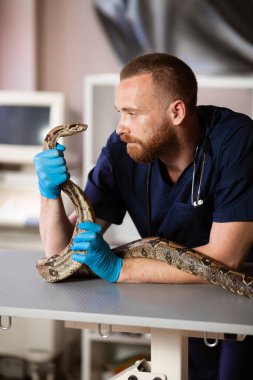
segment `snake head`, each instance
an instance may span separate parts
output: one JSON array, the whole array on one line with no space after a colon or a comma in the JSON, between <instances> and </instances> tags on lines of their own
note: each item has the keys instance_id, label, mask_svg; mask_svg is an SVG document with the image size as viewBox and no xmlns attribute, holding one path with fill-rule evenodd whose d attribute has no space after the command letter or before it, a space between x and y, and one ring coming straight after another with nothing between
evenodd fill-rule
<instances>
[{"instance_id":1,"label":"snake head","mask_svg":"<svg viewBox=\"0 0 253 380\"><path fill-rule=\"evenodd\" d=\"M60 136L68 136L73 135L77 133L85 131L88 127L87 124L84 124L79 123L75 124L65 124L63 130L62 128Z\"/></svg>"},{"instance_id":2,"label":"snake head","mask_svg":"<svg viewBox=\"0 0 253 380\"><path fill-rule=\"evenodd\" d=\"M57 126L50 130L50 131L46 136L44 140L44 149L50 149L55 147L59 138L62 137L70 136L84 131L88 128L87 124L76 123L74 124L64 124Z\"/></svg>"}]
</instances>

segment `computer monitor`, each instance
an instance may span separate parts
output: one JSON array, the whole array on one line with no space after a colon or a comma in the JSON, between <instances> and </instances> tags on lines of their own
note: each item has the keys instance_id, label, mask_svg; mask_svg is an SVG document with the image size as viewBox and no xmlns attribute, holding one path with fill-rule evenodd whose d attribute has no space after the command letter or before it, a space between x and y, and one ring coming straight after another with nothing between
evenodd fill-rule
<instances>
[{"instance_id":1,"label":"computer monitor","mask_svg":"<svg viewBox=\"0 0 253 380\"><path fill-rule=\"evenodd\" d=\"M0 91L0 163L18 164L23 165L31 164L36 153L42 149L44 139L48 131L52 128L63 123L65 119L65 94L58 92L34 91Z\"/></svg>"}]
</instances>

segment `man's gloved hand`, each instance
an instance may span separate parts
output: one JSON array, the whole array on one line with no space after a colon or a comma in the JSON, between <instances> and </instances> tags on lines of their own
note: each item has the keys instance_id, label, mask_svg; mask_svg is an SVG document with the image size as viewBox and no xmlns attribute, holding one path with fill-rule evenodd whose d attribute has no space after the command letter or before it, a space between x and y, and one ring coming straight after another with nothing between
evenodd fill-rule
<instances>
[{"instance_id":1,"label":"man's gloved hand","mask_svg":"<svg viewBox=\"0 0 253 380\"><path fill-rule=\"evenodd\" d=\"M72 257L75 261L85 264L90 267L92 271L96 273L98 276L110 282L116 282L119 276L123 262L123 259L116 256L111 250L107 242L103 239L102 234L102 229L100 225L95 223L89 222L83 222L79 224L79 228L85 230L85 232L82 232L75 236L74 243L71 248L72 251L85 251L88 253L86 255L78 254L73 254Z\"/></svg>"},{"instance_id":2,"label":"man's gloved hand","mask_svg":"<svg viewBox=\"0 0 253 380\"><path fill-rule=\"evenodd\" d=\"M63 150L64 152L65 148L62 144L57 144L56 148L51 149L43 151L37 154L34 158L33 163L38 176L39 188L40 194L46 198L55 199L59 197L61 192L60 186L70 178L64 157Z\"/></svg>"}]
</instances>

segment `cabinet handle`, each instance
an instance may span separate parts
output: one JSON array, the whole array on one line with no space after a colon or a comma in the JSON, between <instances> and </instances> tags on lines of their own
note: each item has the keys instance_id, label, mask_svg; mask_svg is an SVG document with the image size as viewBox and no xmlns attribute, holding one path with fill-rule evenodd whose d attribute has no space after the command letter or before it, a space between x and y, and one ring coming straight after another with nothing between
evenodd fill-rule
<instances>
[{"instance_id":1,"label":"cabinet handle","mask_svg":"<svg viewBox=\"0 0 253 380\"><path fill-rule=\"evenodd\" d=\"M205 332L204 335L204 343L205 343L207 347L213 347L217 346L218 342L219 342L218 335L217 333L216 336L216 337L213 342L210 342L207 337L207 332Z\"/></svg>"},{"instance_id":2,"label":"cabinet handle","mask_svg":"<svg viewBox=\"0 0 253 380\"><path fill-rule=\"evenodd\" d=\"M103 338L109 338L111 336L112 332L112 326L110 323L108 331L105 333L102 332L102 324L98 324L98 329L99 335Z\"/></svg>"},{"instance_id":3,"label":"cabinet handle","mask_svg":"<svg viewBox=\"0 0 253 380\"><path fill-rule=\"evenodd\" d=\"M2 322L2 316L0 316L0 329L2 330L6 330L10 329L12 322L12 320L10 316L6 317L8 318L8 323L7 325L3 325Z\"/></svg>"}]
</instances>

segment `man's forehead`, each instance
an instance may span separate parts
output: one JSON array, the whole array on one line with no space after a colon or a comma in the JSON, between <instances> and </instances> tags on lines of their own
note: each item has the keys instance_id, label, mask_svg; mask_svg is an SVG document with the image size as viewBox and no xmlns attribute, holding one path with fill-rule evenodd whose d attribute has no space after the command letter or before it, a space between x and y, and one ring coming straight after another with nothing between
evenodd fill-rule
<instances>
[{"instance_id":1,"label":"man's forehead","mask_svg":"<svg viewBox=\"0 0 253 380\"><path fill-rule=\"evenodd\" d=\"M154 88L151 74L143 74L145 75L141 75L135 76L121 80L118 84L115 92L116 96L126 96L126 93L131 96L137 96L139 95L144 96L145 93L151 95L153 91Z\"/></svg>"},{"instance_id":2,"label":"man's forehead","mask_svg":"<svg viewBox=\"0 0 253 380\"><path fill-rule=\"evenodd\" d=\"M134 82L138 83L144 81L150 83L154 82L153 81L152 77L152 73L148 72L150 73L141 73L125 78L121 79L119 83L119 84L136 83Z\"/></svg>"},{"instance_id":3,"label":"man's forehead","mask_svg":"<svg viewBox=\"0 0 253 380\"><path fill-rule=\"evenodd\" d=\"M151 84L146 81L141 80L133 82L127 79L120 82L116 88L115 95L115 108L119 110L125 110L130 109L128 110L141 109L150 106L150 102L155 103L153 102L157 102L157 98L155 94L154 88Z\"/></svg>"}]
</instances>

